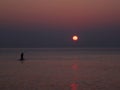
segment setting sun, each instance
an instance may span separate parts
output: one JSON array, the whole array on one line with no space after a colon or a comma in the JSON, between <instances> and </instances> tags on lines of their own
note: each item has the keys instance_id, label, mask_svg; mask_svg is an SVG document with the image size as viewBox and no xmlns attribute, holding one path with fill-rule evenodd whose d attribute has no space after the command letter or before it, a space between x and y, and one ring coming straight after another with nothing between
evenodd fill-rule
<instances>
[{"instance_id":1,"label":"setting sun","mask_svg":"<svg viewBox=\"0 0 120 90\"><path fill-rule=\"evenodd\" d=\"M71 38L75 41L79 40L78 39L78 36L75 35Z\"/></svg>"}]
</instances>

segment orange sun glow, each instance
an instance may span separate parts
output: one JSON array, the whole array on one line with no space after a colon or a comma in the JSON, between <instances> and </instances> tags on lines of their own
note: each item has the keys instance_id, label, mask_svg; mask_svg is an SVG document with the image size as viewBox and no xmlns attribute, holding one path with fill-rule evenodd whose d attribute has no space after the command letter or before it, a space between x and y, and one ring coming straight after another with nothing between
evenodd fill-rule
<instances>
[{"instance_id":1,"label":"orange sun glow","mask_svg":"<svg viewBox=\"0 0 120 90\"><path fill-rule=\"evenodd\" d=\"M78 36L75 35L71 38L75 41L79 40L78 39Z\"/></svg>"}]
</instances>

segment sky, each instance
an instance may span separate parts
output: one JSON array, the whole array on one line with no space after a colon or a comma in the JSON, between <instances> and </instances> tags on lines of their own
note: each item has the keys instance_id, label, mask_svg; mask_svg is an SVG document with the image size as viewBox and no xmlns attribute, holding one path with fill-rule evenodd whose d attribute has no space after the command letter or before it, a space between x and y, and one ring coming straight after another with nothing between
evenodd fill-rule
<instances>
[{"instance_id":1,"label":"sky","mask_svg":"<svg viewBox=\"0 0 120 90\"><path fill-rule=\"evenodd\" d=\"M0 0L0 47L3 48L12 48L21 47L30 48L51 47L109 47L120 47L120 0ZM72 36L74 35L78 35L79 39L77 42L72 41Z\"/></svg>"}]
</instances>

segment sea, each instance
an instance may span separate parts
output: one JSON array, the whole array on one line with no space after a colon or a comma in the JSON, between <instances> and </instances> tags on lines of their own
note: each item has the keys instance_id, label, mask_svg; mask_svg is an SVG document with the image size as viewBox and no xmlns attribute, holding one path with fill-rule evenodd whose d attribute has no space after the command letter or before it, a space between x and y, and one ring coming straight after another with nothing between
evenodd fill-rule
<instances>
[{"instance_id":1,"label":"sea","mask_svg":"<svg viewBox=\"0 0 120 90\"><path fill-rule=\"evenodd\" d=\"M120 60L120 49L118 48L1 48L0 51L0 90L120 90L120 84L119 86L120 80L120 64L119 66ZM24 54L24 62L20 60L22 51Z\"/></svg>"},{"instance_id":2,"label":"sea","mask_svg":"<svg viewBox=\"0 0 120 90\"><path fill-rule=\"evenodd\" d=\"M23 52L24 54L24 58L26 61L37 60L111 60L109 59L114 60L119 60L120 58L120 48L0 48L0 60L12 60L16 61L14 60L19 60L20 58L21 53Z\"/></svg>"}]
</instances>

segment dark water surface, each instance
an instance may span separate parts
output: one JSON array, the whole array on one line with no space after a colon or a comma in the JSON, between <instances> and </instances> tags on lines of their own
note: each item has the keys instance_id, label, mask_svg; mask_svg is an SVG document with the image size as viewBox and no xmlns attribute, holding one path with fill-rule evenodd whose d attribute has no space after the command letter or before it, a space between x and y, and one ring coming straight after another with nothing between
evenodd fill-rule
<instances>
[{"instance_id":1,"label":"dark water surface","mask_svg":"<svg viewBox=\"0 0 120 90\"><path fill-rule=\"evenodd\" d=\"M108 58L112 57L110 58L114 57L118 57L120 54L120 49L118 48L1 48L0 51L0 60L16 60L20 58L20 53L23 52L24 52L24 56L26 60L52 60L50 59L55 60L73 60L71 59L82 60L80 59L85 60L89 60L93 59L98 58L104 59L104 57L110 57Z\"/></svg>"}]
</instances>

